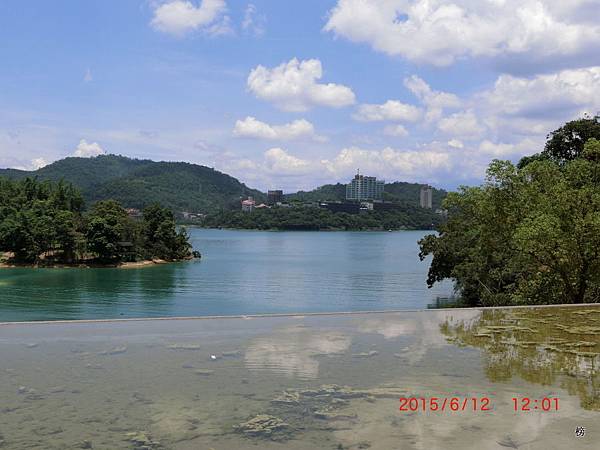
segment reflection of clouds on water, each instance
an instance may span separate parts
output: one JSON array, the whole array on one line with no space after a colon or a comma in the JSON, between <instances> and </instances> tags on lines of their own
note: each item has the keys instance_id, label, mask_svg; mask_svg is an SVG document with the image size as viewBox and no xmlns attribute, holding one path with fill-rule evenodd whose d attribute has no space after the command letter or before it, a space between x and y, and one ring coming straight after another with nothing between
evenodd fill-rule
<instances>
[{"instance_id":1,"label":"reflection of clouds on water","mask_svg":"<svg viewBox=\"0 0 600 450\"><path fill-rule=\"evenodd\" d=\"M409 314L390 314L384 317L362 320L357 328L363 333L374 333L382 335L386 339L391 340L406 336L410 343L400 350L409 363L413 364L422 360L428 350L448 345L447 338L440 332L440 323L449 318L447 312L439 311L428 311L423 313ZM466 310L458 313L462 322L475 320L479 315L479 311L473 310Z\"/></svg>"},{"instance_id":2,"label":"reflection of clouds on water","mask_svg":"<svg viewBox=\"0 0 600 450\"><path fill-rule=\"evenodd\" d=\"M489 412L441 413L437 415L416 414L413 421L407 421L405 426L417 435L418 449L437 450L461 449L468 450L496 450L503 447L508 448L530 449L548 448L548 442L555 442L555 448L572 448L573 440L572 430L566 428L563 421L565 417L579 417L583 420L594 420L593 414L583 413L575 398L560 398L560 412L539 412L535 411L514 413L512 397L524 397L542 398L548 393L536 392L513 392L503 391L492 399L495 411ZM482 396L490 395L482 392ZM546 445L540 445L544 441Z\"/></svg>"},{"instance_id":3,"label":"reflection of clouds on water","mask_svg":"<svg viewBox=\"0 0 600 450\"><path fill-rule=\"evenodd\" d=\"M263 370L281 373L290 376L302 378L317 378L319 371L319 361L314 357L322 355L342 354L350 347L351 339L347 336L338 332L316 332L310 329L301 327L292 327L278 331L267 337L257 338L251 342L245 354L246 367L251 370Z\"/></svg>"},{"instance_id":4,"label":"reflection of clouds on water","mask_svg":"<svg viewBox=\"0 0 600 450\"><path fill-rule=\"evenodd\" d=\"M389 412L397 408L397 403L390 400L381 400L376 403L358 404L359 400L351 402L360 420L349 429L335 432L337 439L345 446L352 448L359 442L370 442L370 450L386 450L392 448L427 450L496 450L504 448L539 450L551 448L596 448L592 440L578 441L579 446L574 447L573 434L576 425L582 425L589 429L598 421L593 413L582 411L576 398L560 396L560 412L514 412L512 398L527 396L540 399L549 394L547 390L514 391L509 388L498 391L498 386L486 386L469 387L462 397L491 397L489 390L493 389L496 395L492 397L494 411L437 412L397 413L392 419ZM427 377L413 382L422 386L423 392L433 392L440 388L437 384L427 385Z\"/></svg>"}]
</instances>

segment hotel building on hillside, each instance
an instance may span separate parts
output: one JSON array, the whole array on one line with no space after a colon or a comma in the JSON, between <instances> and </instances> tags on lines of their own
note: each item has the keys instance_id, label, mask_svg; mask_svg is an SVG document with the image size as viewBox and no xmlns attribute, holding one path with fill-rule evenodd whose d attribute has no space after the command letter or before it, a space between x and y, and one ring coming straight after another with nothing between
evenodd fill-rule
<instances>
[{"instance_id":1,"label":"hotel building on hillside","mask_svg":"<svg viewBox=\"0 0 600 450\"><path fill-rule=\"evenodd\" d=\"M384 190L385 181L379 180L375 177L361 175L357 173L349 184L346 185L346 200L354 200L358 201L365 200L378 200L382 198Z\"/></svg>"}]
</instances>

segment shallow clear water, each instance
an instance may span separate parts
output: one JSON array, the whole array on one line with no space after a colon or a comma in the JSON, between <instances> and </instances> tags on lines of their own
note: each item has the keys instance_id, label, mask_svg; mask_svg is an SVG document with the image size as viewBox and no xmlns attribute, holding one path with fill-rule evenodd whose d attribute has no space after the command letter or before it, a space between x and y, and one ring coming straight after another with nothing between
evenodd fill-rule
<instances>
[{"instance_id":1,"label":"shallow clear water","mask_svg":"<svg viewBox=\"0 0 600 450\"><path fill-rule=\"evenodd\" d=\"M452 310L367 314L75 323L0 324L0 449L55 449L76 448L113 449L432 449L447 450L528 449L597 449L600 419L600 306L576 308L535 308L488 310ZM490 398L490 411L399 411L399 397L440 398ZM559 399L559 410L545 411L533 408L533 399ZM514 411L512 397L531 398L531 411ZM576 437L576 427L585 427L585 436Z\"/></svg>"},{"instance_id":2,"label":"shallow clear water","mask_svg":"<svg viewBox=\"0 0 600 450\"><path fill-rule=\"evenodd\" d=\"M138 317L226 315L274 313L353 311L424 308L438 297L448 296L452 292L450 282L428 289L425 282L429 261L419 261L417 241L428 231L378 232L267 232L191 229L190 231L194 248L202 252L203 260L134 269L36 269L20 268L0 270L0 321L9 321Z\"/></svg>"}]
</instances>

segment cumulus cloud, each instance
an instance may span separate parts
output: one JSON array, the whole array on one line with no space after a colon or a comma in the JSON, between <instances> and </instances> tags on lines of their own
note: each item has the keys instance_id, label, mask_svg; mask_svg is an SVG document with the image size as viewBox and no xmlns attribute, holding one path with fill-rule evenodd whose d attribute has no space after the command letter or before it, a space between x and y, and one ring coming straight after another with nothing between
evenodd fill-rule
<instances>
[{"instance_id":1,"label":"cumulus cloud","mask_svg":"<svg viewBox=\"0 0 600 450\"><path fill-rule=\"evenodd\" d=\"M471 57L499 58L510 68L509 60L513 57L526 64L528 60L535 60L531 70L546 64L552 65L560 64L562 59L584 55L598 59L598 52L593 50L600 40L600 24L596 21L590 21L586 11L598 10L598 0L583 0L568 2L561 0L492 0L488 1L454 0L449 2L444 0L338 0L337 4L330 12L324 30L357 43L366 43L376 50L391 55L399 55L411 61L439 66L447 66L459 59ZM518 65L513 64L511 68L518 69Z\"/></svg>"},{"instance_id":2,"label":"cumulus cloud","mask_svg":"<svg viewBox=\"0 0 600 450\"><path fill-rule=\"evenodd\" d=\"M299 119L283 125L272 125L258 120L252 116L248 116L243 120L237 120L233 132L234 136L268 140L280 140L285 141L292 140L311 139L320 142L325 141L325 138L316 134L313 124L305 119Z\"/></svg>"},{"instance_id":3,"label":"cumulus cloud","mask_svg":"<svg viewBox=\"0 0 600 450\"><path fill-rule=\"evenodd\" d=\"M73 155L73 156L78 157L94 157L105 154L105 152L102 148L97 142L89 143L84 139L81 139Z\"/></svg>"},{"instance_id":4,"label":"cumulus cloud","mask_svg":"<svg viewBox=\"0 0 600 450\"><path fill-rule=\"evenodd\" d=\"M265 33L266 17L264 14L259 14L255 5L251 3L249 3L246 8L244 13L244 17L241 25L243 30L256 36L261 36Z\"/></svg>"},{"instance_id":5,"label":"cumulus cloud","mask_svg":"<svg viewBox=\"0 0 600 450\"><path fill-rule=\"evenodd\" d=\"M389 125L384 128L384 134L389 135L387 136L401 137L405 137L409 135L408 131L404 126L400 124L395 124L397 125Z\"/></svg>"},{"instance_id":6,"label":"cumulus cloud","mask_svg":"<svg viewBox=\"0 0 600 450\"><path fill-rule=\"evenodd\" d=\"M31 167L35 170L39 169L49 164L44 158L40 157L41 158L36 158L31 161Z\"/></svg>"},{"instance_id":7,"label":"cumulus cloud","mask_svg":"<svg viewBox=\"0 0 600 450\"><path fill-rule=\"evenodd\" d=\"M404 80L404 86L417 97L426 108L425 120L429 122L437 120L442 116L444 110L461 107L461 100L454 94L435 90L430 87L428 83L416 75L412 75Z\"/></svg>"},{"instance_id":8,"label":"cumulus cloud","mask_svg":"<svg viewBox=\"0 0 600 450\"><path fill-rule=\"evenodd\" d=\"M457 139L452 139L447 142L448 147L457 148L459 149L464 147L464 146L463 142Z\"/></svg>"},{"instance_id":9,"label":"cumulus cloud","mask_svg":"<svg viewBox=\"0 0 600 450\"><path fill-rule=\"evenodd\" d=\"M420 119L422 114L421 109L412 105L403 103L396 100L389 100L382 104L366 104L360 105L357 111L353 116L355 120L368 122L377 121L399 121L414 122Z\"/></svg>"},{"instance_id":10,"label":"cumulus cloud","mask_svg":"<svg viewBox=\"0 0 600 450\"><path fill-rule=\"evenodd\" d=\"M292 155L280 148L271 148L264 153L264 160L265 167L268 171L275 172L279 174L290 175L296 174L298 175L307 173L311 168L311 164L309 161L301 159Z\"/></svg>"},{"instance_id":11,"label":"cumulus cloud","mask_svg":"<svg viewBox=\"0 0 600 450\"><path fill-rule=\"evenodd\" d=\"M332 83L322 84L317 82L323 77L322 63L317 59L312 59L300 61L294 58L288 62L271 69L260 65L253 69L250 73L247 80L247 88L258 98L272 103L277 107L285 111L300 112L305 111L314 106L324 106L338 108L350 105L355 102L355 96L352 90L346 86Z\"/></svg>"},{"instance_id":12,"label":"cumulus cloud","mask_svg":"<svg viewBox=\"0 0 600 450\"><path fill-rule=\"evenodd\" d=\"M546 117L558 114L582 115L584 113L595 113L600 106L600 66L586 68L566 70L555 73L540 75L530 78L501 75L496 81L492 90L483 94L484 100L497 111L510 116L531 117Z\"/></svg>"},{"instance_id":13,"label":"cumulus cloud","mask_svg":"<svg viewBox=\"0 0 600 450\"><path fill-rule=\"evenodd\" d=\"M366 173L371 173L388 178L413 180L420 179L440 171L449 171L452 166L448 152L434 149L412 150L398 150L388 147L381 150L370 150L357 147L349 147L341 150L333 159L320 162L336 177L349 176L359 167Z\"/></svg>"},{"instance_id":14,"label":"cumulus cloud","mask_svg":"<svg viewBox=\"0 0 600 450\"><path fill-rule=\"evenodd\" d=\"M156 7L151 25L156 30L177 36L181 36L191 31L199 30L203 30L211 34L223 34L228 28L229 18L223 15L227 8L225 0L203 0L197 5L191 1L181 0L171 0Z\"/></svg>"},{"instance_id":15,"label":"cumulus cloud","mask_svg":"<svg viewBox=\"0 0 600 450\"><path fill-rule=\"evenodd\" d=\"M497 144L486 139L479 144L479 153L495 158L509 158L515 155L531 154L539 150L540 143L528 138L520 141L514 144L498 142Z\"/></svg>"},{"instance_id":16,"label":"cumulus cloud","mask_svg":"<svg viewBox=\"0 0 600 450\"><path fill-rule=\"evenodd\" d=\"M438 129L447 134L455 137L470 138L475 138L479 136L483 133L484 129L479 123L475 113L471 110L454 113L441 119L438 124Z\"/></svg>"}]
</instances>

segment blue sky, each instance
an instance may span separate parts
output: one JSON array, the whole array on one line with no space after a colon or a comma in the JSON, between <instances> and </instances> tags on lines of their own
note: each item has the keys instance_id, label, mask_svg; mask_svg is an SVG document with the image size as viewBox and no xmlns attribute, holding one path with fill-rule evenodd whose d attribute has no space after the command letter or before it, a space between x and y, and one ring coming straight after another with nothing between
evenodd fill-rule
<instances>
[{"instance_id":1,"label":"blue sky","mask_svg":"<svg viewBox=\"0 0 600 450\"><path fill-rule=\"evenodd\" d=\"M35 168L67 156L91 157L105 152L158 160L183 160L215 167L257 188L309 189L327 182L345 181L357 170L385 179L424 182L447 188L481 182L491 158L514 159L541 150L546 134L568 120L600 110L600 0L511 0L341 0L337 1L121 0L30 2L3 0L0 11L0 167Z\"/></svg>"}]
</instances>

